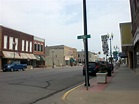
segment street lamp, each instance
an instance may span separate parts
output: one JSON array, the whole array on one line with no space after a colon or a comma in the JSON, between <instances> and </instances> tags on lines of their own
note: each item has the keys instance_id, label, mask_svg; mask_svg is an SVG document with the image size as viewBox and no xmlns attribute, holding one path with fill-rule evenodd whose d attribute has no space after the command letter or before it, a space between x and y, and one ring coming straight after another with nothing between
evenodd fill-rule
<instances>
[{"instance_id":1,"label":"street lamp","mask_svg":"<svg viewBox=\"0 0 139 104\"><path fill-rule=\"evenodd\" d=\"M110 36L108 33L107 37L110 41L110 58L111 66L111 70L108 71L108 76L111 76L112 66L112 52L111 41L113 38L113 34L111 32Z\"/></svg>"},{"instance_id":2,"label":"street lamp","mask_svg":"<svg viewBox=\"0 0 139 104\"><path fill-rule=\"evenodd\" d=\"M15 48L16 44L17 43L13 42L13 46L14 54L14 62L15 60Z\"/></svg>"},{"instance_id":3,"label":"street lamp","mask_svg":"<svg viewBox=\"0 0 139 104\"><path fill-rule=\"evenodd\" d=\"M113 47L115 51L119 51L119 47L117 46L115 46Z\"/></svg>"},{"instance_id":4,"label":"street lamp","mask_svg":"<svg viewBox=\"0 0 139 104\"><path fill-rule=\"evenodd\" d=\"M52 68L54 68L54 51L50 51L52 52Z\"/></svg>"}]
</instances>

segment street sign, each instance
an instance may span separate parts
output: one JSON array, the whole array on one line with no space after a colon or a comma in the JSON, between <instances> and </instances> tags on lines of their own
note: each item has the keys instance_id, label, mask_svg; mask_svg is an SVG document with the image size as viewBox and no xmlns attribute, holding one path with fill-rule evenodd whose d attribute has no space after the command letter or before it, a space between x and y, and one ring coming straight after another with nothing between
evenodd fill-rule
<instances>
[{"instance_id":1,"label":"street sign","mask_svg":"<svg viewBox=\"0 0 139 104\"><path fill-rule=\"evenodd\" d=\"M89 35L81 35L76 37L78 38L76 39L82 39L91 38L91 36Z\"/></svg>"},{"instance_id":2,"label":"street sign","mask_svg":"<svg viewBox=\"0 0 139 104\"><path fill-rule=\"evenodd\" d=\"M107 41L108 37L107 39L107 35L102 35L101 37L102 41Z\"/></svg>"}]
</instances>

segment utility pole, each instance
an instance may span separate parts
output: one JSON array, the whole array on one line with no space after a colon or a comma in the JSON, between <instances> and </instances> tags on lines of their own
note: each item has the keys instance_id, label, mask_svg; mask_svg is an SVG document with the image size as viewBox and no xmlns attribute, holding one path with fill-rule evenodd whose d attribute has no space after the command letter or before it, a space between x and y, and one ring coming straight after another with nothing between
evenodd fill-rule
<instances>
[{"instance_id":1,"label":"utility pole","mask_svg":"<svg viewBox=\"0 0 139 104\"><path fill-rule=\"evenodd\" d=\"M85 85L88 91L88 86L90 86L89 81L88 68L88 40L86 37L84 40L83 38L84 45L85 59L85 67L86 71L84 72L86 72L85 77ZM83 0L83 14L84 28L84 35L87 35L87 21L86 8L86 0Z\"/></svg>"}]
</instances>

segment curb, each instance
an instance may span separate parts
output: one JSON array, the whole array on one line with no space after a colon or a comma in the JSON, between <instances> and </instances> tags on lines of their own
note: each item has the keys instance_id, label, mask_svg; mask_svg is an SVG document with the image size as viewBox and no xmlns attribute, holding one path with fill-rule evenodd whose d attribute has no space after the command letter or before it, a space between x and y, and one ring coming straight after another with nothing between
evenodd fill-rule
<instances>
[{"instance_id":1,"label":"curb","mask_svg":"<svg viewBox=\"0 0 139 104\"><path fill-rule=\"evenodd\" d=\"M69 102L66 100L66 99L69 94L73 91L82 86L84 84L80 84L82 85L79 85L73 88L68 91L62 96L61 100L67 103Z\"/></svg>"},{"instance_id":2,"label":"curb","mask_svg":"<svg viewBox=\"0 0 139 104\"><path fill-rule=\"evenodd\" d=\"M67 97L70 93L83 85L85 85L83 84L85 83L81 84L73 88L68 91L62 96L61 100L66 103L68 104L71 103L66 100ZM90 81L92 81L93 80L93 81L97 79L91 79Z\"/></svg>"},{"instance_id":3,"label":"curb","mask_svg":"<svg viewBox=\"0 0 139 104\"><path fill-rule=\"evenodd\" d=\"M82 84L78 85L78 86L73 88L68 91L62 96L61 100L67 104L72 104L66 100L68 99L66 99L69 94L73 91L82 86L84 84ZM116 76L117 72L116 71L113 75L113 78L111 75L111 78L107 84L107 87L108 85L115 76ZM89 81L92 83L95 81L96 84L96 78L94 78Z\"/></svg>"}]
</instances>

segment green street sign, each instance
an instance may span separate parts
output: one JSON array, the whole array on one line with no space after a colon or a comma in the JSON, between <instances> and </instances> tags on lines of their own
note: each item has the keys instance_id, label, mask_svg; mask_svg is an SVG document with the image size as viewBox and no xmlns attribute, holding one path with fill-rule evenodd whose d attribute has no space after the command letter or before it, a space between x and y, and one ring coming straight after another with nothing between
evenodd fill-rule
<instances>
[{"instance_id":1,"label":"green street sign","mask_svg":"<svg viewBox=\"0 0 139 104\"><path fill-rule=\"evenodd\" d=\"M91 38L91 36L89 35L81 35L76 37L78 38L76 39L82 39Z\"/></svg>"}]
</instances>

